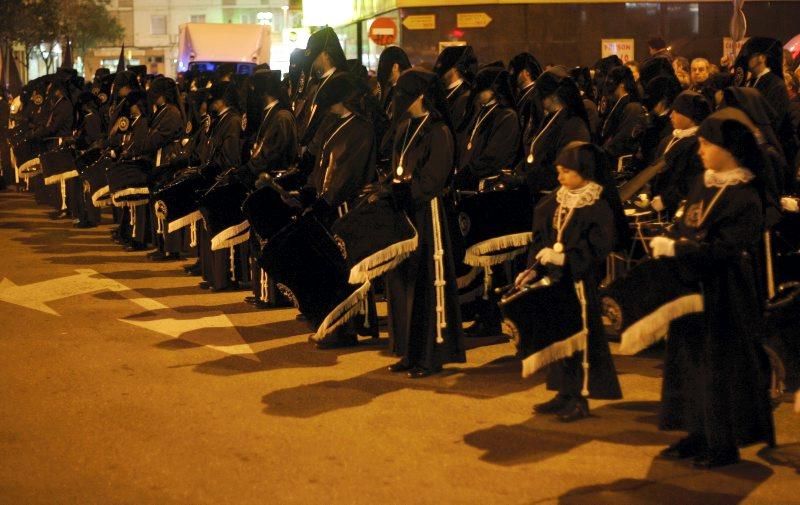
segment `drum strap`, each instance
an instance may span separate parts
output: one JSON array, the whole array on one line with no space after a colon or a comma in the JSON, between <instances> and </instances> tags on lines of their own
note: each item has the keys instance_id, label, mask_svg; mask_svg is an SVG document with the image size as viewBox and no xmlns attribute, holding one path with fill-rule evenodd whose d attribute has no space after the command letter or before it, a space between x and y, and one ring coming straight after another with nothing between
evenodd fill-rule
<instances>
[{"instance_id":1,"label":"drum strap","mask_svg":"<svg viewBox=\"0 0 800 505\"><path fill-rule=\"evenodd\" d=\"M196 247L197 245L197 221L193 221L190 225L190 247Z\"/></svg>"},{"instance_id":2,"label":"drum strap","mask_svg":"<svg viewBox=\"0 0 800 505\"><path fill-rule=\"evenodd\" d=\"M135 208L132 206L128 206L130 217L130 224L132 228L132 233L131 231L132 236L136 236L136 215Z\"/></svg>"},{"instance_id":3,"label":"drum strap","mask_svg":"<svg viewBox=\"0 0 800 505\"><path fill-rule=\"evenodd\" d=\"M265 302L269 302L268 275L265 270L261 269L261 279L260 284L261 290L260 295L261 301Z\"/></svg>"},{"instance_id":4,"label":"drum strap","mask_svg":"<svg viewBox=\"0 0 800 505\"><path fill-rule=\"evenodd\" d=\"M234 245L230 245L229 249L230 255L229 257L230 261L230 265L231 279L234 283L237 279L236 279L235 256L235 247Z\"/></svg>"},{"instance_id":5,"label":"drum strap","mask_svg":"<svg viewBox=\"0 0 800 505\"><path fill-rule=\"evenodd\" d=\"M588 359L588 328L587 305L585 294L584 283L581 281L575 284L576 293L581 306L581 311L583 334L584 340L582 358L583 380L581 395L587 399L589 395L589 390L588 386L589 382L589 369L590 367Z\"/></svg>"},{"instance_id":6,"label":"drum strap","mask_svg":"<svg viewBox=\"0 0 800 505\"><path fill-rule=\"evenodd\" d=\"M445 306L445 294L444 263L443 259L444 253L441 229L439 197L431 199L432 226L433 230L434 266L435 273L434 280L434 285L436 301L436 342L441 345L444 341L442 333L447 326Z\"/></svg>"}]
</instances>

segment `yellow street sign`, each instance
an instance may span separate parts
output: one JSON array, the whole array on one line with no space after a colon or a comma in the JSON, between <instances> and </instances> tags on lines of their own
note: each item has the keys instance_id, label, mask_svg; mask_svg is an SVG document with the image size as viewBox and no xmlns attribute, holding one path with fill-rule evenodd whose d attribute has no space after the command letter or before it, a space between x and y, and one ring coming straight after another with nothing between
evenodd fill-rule
<instances>
[{"instance_id":1,"label":"yellow street sign","mask_svg":"<svg viewBox=\"0 0 800 505\"><path fill-rule=\"evenodd\" d=\"M476 12L472 13L457 13L457 28L483 28L487 26L492 22L492 18L485 12Z\"/></svg>"},{"instance_id":2,"label":"yellow street sign","mask_svg":"<svg viewBox=\"0 0 800 505\"><path fill-rule=\"evenodd\" d=\"M405 28L411 30L431 30L436 28L436 14L430 14L428 15L410 15L405 18L402 23Z\"/></svg>"}]
</instances>

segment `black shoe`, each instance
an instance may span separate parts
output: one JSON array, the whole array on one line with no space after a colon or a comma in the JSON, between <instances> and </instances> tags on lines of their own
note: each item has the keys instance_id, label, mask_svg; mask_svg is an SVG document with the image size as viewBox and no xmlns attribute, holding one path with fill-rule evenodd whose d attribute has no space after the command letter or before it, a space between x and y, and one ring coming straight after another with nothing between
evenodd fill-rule
<instances>
[{"instance_id":1,"label":"black shoe","mask_svg":"<svg viewBox=\"0 0 800 505\"><path fill-rule=\"evenodd\" d=\"M200 265L196 265L189 268L185 269L185 273L190 276L197 276L201 275L201 269Z\"/></svg>"},{"instance_id":2,"label":"black shoe","mask_svg":"<svg viewBox=\"0 0 800 505\"><path fill-rule=\"evenodd\" d=\"M481 321L476 321L471 326L464 330L465 336L472 338L481 338L502 335L502 330L500 324L485 323Z\"/></svg>"},{"instance_id":3,"label":"black shoe","mask_svg":"<svg viewBox=\"0 0 800 505\"><path fill-rule=\"evenodd\" d=\"M184 271L188 273L196 269L200 269L200 263L201 262L197 261L189 265L186 265L183 267Z\"/></svg>"},{"instance_id":4,"label":"black shoe","mask_svg":"<svg viewBox=\"0 0 800 505\"><path fill-rule=\"evenodd\" d=\"M740 457L738 449L734 447L735 448L723 450L706 451L705 454L694 457L693 466L700 469L710 469L722 467L738 463L740 462Z\"/></svg>"},{"instance_id":5,"label":"black shoe","mask_svg":"<svg viewBox=\"0 0 800 505\"><path fill-rule=\"evenodd\" d=\"M398 361L398 362L387 367L388 371L394 373L404 372L412 370L413 368L411 365L406 363L402 360Z\"/></svg>"},{"instance_id":6,"label":"black shoe","mask_svg":"<svg viewBox=\"0 0 800 505\"><path fill-rule=\"evenodd\" d=\"M244 302L250 305L255 305L262 301L259 297L254 296L248 296L244 298Z\"/></svg>"},{"instance_id":7,"label":"black shoe","mask_svg":"<svg viewBox=\"0 0 800 505\"><path fill-rule=\"evenodd\" d=\"M181 261L180 253L168 253L164 254L163 253L151 256L150 259L155 262L164 262Z\"/></svg>"},{"instance_id":8,"label":"black shoe","mask_svg":"<svg viewBox=\"0 0 800 505\"><path fill-rule=\"evenodd\" d=\"M147 249L146 245L134 241L124 247L125 252L138 252L143 251Z\"/></svg>"},{"instance_id":9,"label":"black shoe","mask_svg":"<svg viewBox=\"0 0 800 505\"><path fill-rule=\"evenodd\" d=\"M659 454L659 458L676 460L681 459L693 458L706 454L705 444L700 437L690 436L679 440L679 441L663 450Z\"/></svg>"},{"instance_id":10,"label":"black shoe","mask_svg":"<svg viewBox=\"0 0 800 505\"><path fill-rule=\"evenodd\" d=\"M80 229L85 229L94 228L98 226L97 224L81 221L80 221L72 226L75 228Z\"/></svg>"},{"instance_id":11,"label":"black shoe","mask_svg":"<svg viewBox=\"0 0 800 505\"><path fill-rule=\"evenodd\" d=\"M239 285L235 280L226 285L218 287L210 286L210 291L215 292L221 292L234 291L239 289Z\"/></svg>"},{"instance_id":12,"label":"black shoe","mask_svg":"<svg viewBox=\"0 0 800 505\"><path fill-rule=\"evenodd\" d=\"M558 413L566 407L569 402L569 398L563 395L559 394L552 399L546 402L533 405L533 412L539 414L554 414Z\"/></svg>"},{"instance_id":13,"label":"black shoe","mask_svg":"<svg viewBox=\"0 0 800 505\"><path fill-rule=\"evenodd\" d=\"M199 288L204 290L208 290L211 288L211 284L209 282L205 281L201 281L198 285Z\"/></svg>"},{"instance_id":14,"label":"black shoe","mask_svg":"<svg viewBox=\"0 0 800 505\"><path fill-rule=\"evenodd\" d=\"M583 398L577 398L569 401L568 403L557 415L558 420L565 423L568 423L589 417L589 409L587 400Z\"/></svg>"},{"instance_id":15,"label":"black shoe","mask_svg":"<svg viewBox=\"0 0 800 505\"><path fill-rule=\"evenodd\" d=\"M300 313L299 312L295 318L296 321L301 321L305 322L309 320L308 319L304 314Z\"/></svg>"},{"instance_id":16,"label":"black shoe","mask_svg":"<svg viewBox=\"0 0 800 505\"><path fill-rule=\"evenodd\" d=\"M327 338L320 341L315 344L317 349L324 350L336 349L354 347L358 345L358 339L354 334L353 336L333 338Z\"/></svg>"},{"instance_id":17,"label":"black shoe","mask_svg":"<svg viewBox=\"0 0 800 505\"><path fill-rule=\"evenodd\" d=\"M69 217L69 213L66 211L55 211L50 214L50 219L55 220L63 219Z\"/></svg>"},{"instance_id":18,"label":"black shoe","mask_svg":"<svg viewBox=\"0 0 800 505\"><path fill-rule=\"evenodd\" d=\"M441 372L441 368L434 370L432 370L420 367L417 367L412 369L407 373L407 377L411 379L419 379L429 377L437 373Z\"/></svg>"}]
</instances>

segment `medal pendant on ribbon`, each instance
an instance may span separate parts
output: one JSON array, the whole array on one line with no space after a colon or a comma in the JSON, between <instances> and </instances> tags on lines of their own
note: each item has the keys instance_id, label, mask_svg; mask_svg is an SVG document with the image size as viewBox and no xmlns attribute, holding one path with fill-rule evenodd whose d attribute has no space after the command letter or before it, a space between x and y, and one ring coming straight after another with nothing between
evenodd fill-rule
<instances>
[{"instance_id":1,"label":"medal pendant on ribbon","mask_svg":"<svg viewBox=\"0 0 800 505\"><path fill-rule=\"evenodd\" d=\"M534 158L533 154L529 154L526 159L526 160L528 164L532 164L534 160Z\"/></svg>"},{"instance_id":2,"label":"medal pendant on ribbon","mask_svg":"<svg viewBox=\"0 0 800 505\"><path fill-rule=\"evenodd\" d=\"M556 242L553 247L553 250L557 253L561 253L564 251L564 247L562 243L560 242Z\"/></svg>"},{"instance_id":3,"label":"medal pendant on ribbon","mask_svg":"<svg viewBox=\"0 0 800 505\"><path fill-rule=\"evenodd\" d=\"M467 150L471 150L473 146L472 147L472 142L469 142L467 145Z\"/></svg>"},{"instance_id":4,"label":"medal pendant on ribbon","mask_svg":"<svg viewBox=\"0 0 800 505\"><path fill-rule=\"evenodd\" d=\"M404 172L404 169L402 165L398 165L396 169L396 175L398 176L402 176Z\"/></svg>"}]
</instances>

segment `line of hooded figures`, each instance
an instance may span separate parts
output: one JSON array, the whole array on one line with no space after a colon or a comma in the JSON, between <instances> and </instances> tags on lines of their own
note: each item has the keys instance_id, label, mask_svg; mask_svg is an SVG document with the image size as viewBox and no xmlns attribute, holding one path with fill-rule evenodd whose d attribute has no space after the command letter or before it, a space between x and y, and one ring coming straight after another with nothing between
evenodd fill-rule
<instances>
[{"instance_id":1,"label":"line of hooded figures","mask_svg":"<svg viewBox=\"0 0 800 505\"><path fill-rule=\"evenodd\" d=\"M245 301L261 308L294 305L313 332L310 340L320 349L359 345L359 337L377 338L380 324L388 325L391 352L401 358L386 371L417 379L441 372L446 364L465 362L465 339L505 335L515 345L525 378L547 366L547 384L556 396L532 409L568 423L589 416L588 399L620 399L622 395L608 340L618 340L620 354L633 354L666 339L660 427L687 432L687 436L663 451L661 457L687 459L706 469L738 462L740 446L776 443L772 412L782 393L797 390L799 249L796 184L798 142L782 72L781 43L769 38L751 37L730 70L724 69L696 89L683 89L667 54L658 53L639 67L639 79L616 57L604 58L590 68L542 67L531 53L479 67L471 46L444 48L431 70L412 65L402 47L388 47L381 54L375 79L359 62L347 61L333 29L314 32L305 51L294 51L286 78L264 65L243 79L223 64L214 75L187 73L176 80L119 69L84 86L69 70L35 80L24 89L12 137L14 163L20 183L80 227L97 226L104 208L110 208L117 225L112 237L128 250L148 250L151 261L171 261L197 254L198 262L184 268L207 290L253 289ZM377 318L376 298L388 301L388 320Z\"/></svg>"}]
</instances>

